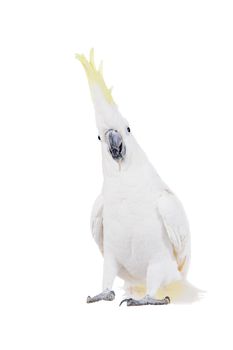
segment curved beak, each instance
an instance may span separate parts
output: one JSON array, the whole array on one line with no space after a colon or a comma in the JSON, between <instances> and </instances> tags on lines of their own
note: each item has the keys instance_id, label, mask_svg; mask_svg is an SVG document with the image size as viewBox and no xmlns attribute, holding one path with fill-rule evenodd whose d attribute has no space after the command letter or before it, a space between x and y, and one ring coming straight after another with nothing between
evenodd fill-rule
<instances>
[{"instance_id":1,"label":"curved beak","mask_svg":"<svg viewBox=\"0 0 233 350\"><path fill-rule=\"evenodd\" d=\"M107 143L109 148L109 151L112 156L113 159L117 161L118 160L122 160L124 157L126 153L126 148L121 135L117 130L109 129L105 134Z\"/></svg>"}]
</instances>

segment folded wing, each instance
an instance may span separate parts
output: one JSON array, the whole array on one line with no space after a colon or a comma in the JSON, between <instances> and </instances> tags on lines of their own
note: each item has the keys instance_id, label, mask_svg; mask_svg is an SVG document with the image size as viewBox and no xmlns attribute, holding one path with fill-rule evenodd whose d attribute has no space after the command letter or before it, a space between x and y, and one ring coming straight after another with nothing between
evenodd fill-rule
<instances>
[{"instance_id":1,"label":"folded wing","mask_svg":"<svg viewBox=\"0 0 233 350\"><path fill-rule=\"evenodd\" d=\"M158 201L158 210L161 217L168 236L173 247L174 256L176 258L179 271L186 275L190 259L190 235L188 222L182 205L176 196L168 190L164 190L164 191Z\"/></svg>"},{"instance_id":2,"label":"folded wing","mask_svg":"<svg viewBox=\"0 0 233 350\"><path fill-rule=\"evenodd\" d=\"M103 255L103 196L101 195L99 195L94 203L92 210L91 217L91 229L92 235L100 250Z\"/></svg>"}]
</instances>

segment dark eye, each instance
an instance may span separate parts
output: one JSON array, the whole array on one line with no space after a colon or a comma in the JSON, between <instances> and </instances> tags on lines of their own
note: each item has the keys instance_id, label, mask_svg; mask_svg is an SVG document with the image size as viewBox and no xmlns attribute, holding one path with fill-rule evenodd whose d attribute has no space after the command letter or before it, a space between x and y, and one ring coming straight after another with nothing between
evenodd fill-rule
<instances>
[{"instance_id":1,"label":"dark eye","mask_svg":"<svg viewBox=\"0 0 233 350\"><path fill-rule=\"evenodd\" d=\"M130 134L130 127L127 127L127 130Z\"/></svg>"},{"instance_id":2,"label":"dark eye","mask_svg":"<svg viewBox=\"0 0 233 350\"><path fill-rule=\"evenodd\" d=\"M98 139L101 140L101 138L98 134Z\"/></svg>"}]
</instances>

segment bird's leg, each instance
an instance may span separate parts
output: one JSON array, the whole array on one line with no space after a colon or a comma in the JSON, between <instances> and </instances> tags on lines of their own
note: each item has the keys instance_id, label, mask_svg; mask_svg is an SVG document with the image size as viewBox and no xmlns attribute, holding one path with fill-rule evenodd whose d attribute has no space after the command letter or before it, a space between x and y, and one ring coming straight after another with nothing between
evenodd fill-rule
<instances>
[{"instance_id":1,"label":"bird's leg","mask_svg":"<svg viewBox=\"0 0 233 350\"><path fill-rule=\"evenodd\" d=\"M170 303L170 299L167 295L164 299L155 299L151 297L148 295L147 295L143 298L138 300L131 298L126 299L122 300L119 306L121 306L125 301L127 304L127 306L134 306L151 305L166 305Z\"/></svg>"},{"instance_id":2,"label":"bird's leg","mask_svg":"<svg viewBox=\"0 0 233 350\"><path fill-rule=\"evenodd\" d=\"M112 291L112 286L115 278L117 274L117 265L114 259L110 256L105 254L104 260L103 279L103 292L93 297L88 296L87 299L87 303L91 303L96 302L102 300L107 301L111 301L115 299L115 294L113 290Z\"/></svg>"},{"instance_id":3,"label":"bird's leg","mask_svg":"<svg viewBox=\"0 0 233 350\"><path fill-rule=\"evenodd\" d=\"M87 299L87 303L91 303L96 302L102 300L107 301L111 301L115 299L115 295L114 291L112 291L108 289L105 290L101 293L93 297L88 296Z\"/></svg>"},{"instance_id":4,"label":"bird's leg","mask_svg":"<svg viewBox=\"0 0 233 350\"><path fill-rule=\"evenodd\" d=\"M170 299L167 295L164 299L155 299L154 296L155 296L158 289L161 285L161 283L163 279L164 274L164 270L163 266L159 263L152 262L148 267L147 270L146 282L147 288L147 294L144 298L137 300L132 298L124 299L120 304L120 305L125 302L127 303L127 306L133 306L152 305L166 305L170 303Z\"/></svg>"}]
</instances>

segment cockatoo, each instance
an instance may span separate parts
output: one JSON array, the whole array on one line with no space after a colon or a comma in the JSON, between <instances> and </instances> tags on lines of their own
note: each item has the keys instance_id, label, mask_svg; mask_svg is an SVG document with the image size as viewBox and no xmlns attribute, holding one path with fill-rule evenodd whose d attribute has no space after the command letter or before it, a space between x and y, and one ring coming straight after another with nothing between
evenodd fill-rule
<instances>
[{"instance_id":1,"label":"cockatoo","mask_svg":"<svg viewBox=\"0 0 233 350\"><path fill-rule=\"evenodd\" d=\"M92 48L89 61L84 55L76 55L86 72L94 106L99 138L102 148L102 160L104 180L102 191L96 200L94 204L91 216L91 228L93 237L99 248L104 258L103 275L103 289L101 293L92 297L88 296L87 303L97 302L101 300L110 301L114 300L116 294L112 291L114 279L118 276L124 280L128 291L135 296L135 290L144 288L144 296L140 298L132 297L124 299L121 303L125 301L127 306L148 305L165 305L170 303L170 295L160 294L169 292L169 286L175 286L177 281L186 284L186 276L190 260L190 234L188 222L182 204L173 192L161 179L132 135L129 124L119 111L117 106L113 99L111 91L106 85L102 73L102 62L97 70L94 60L94 52Z\"/></svg>"}]
</instances>

